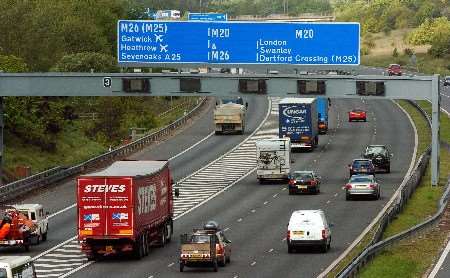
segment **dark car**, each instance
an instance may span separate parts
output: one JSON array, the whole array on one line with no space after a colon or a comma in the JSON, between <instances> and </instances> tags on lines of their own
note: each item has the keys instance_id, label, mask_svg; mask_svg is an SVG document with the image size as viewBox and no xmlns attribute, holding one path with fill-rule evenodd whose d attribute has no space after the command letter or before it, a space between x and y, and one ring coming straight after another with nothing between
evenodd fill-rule
<instances>
[{"instance_id":1,"label":"dark car","mask_svg":"<svg viewBox=\"0 0 450 278\"><path fill-rule=\"evenodd\" d=\"M375 170L384 170L386 173L390 173L390 160L392 156L392 155L386 147L385 145L368 145L363 155L363 157L367 159L371 159L374 166L375 166Z\"/></svg>"},{"instance_id":2,"label":"dark car","mask_svg":"<svg viewBox=\"0 0 450 278\"><path fill-rule=\"evenodd\" d=\"M392 75L401 76L402 74L401 66L398 64L390 64L387 70L389 76L394 76Z\"/></svg>"},{"instance_id":3,"label":"dark car","mask_svg":"<svg viewBox=\"0 0 450 278\"><path fill-rule=\"evenodd\" d=\"M443 85L446 86L450 86L450 76L446 76L443 81Z\"/></svg>"},{"instance_id":4,"label":"dark car","mask_svg":"<svg viewBox=\"0 0 450 278\"><path fill-rule=\"evenodd\" d=\"M288 183L289 195L297 193L312 193L316 194L320 193L320 177L317 176L314 171L295 171L289 178L289 185Z\"/></svg>"},{"instance_id":5,"label":"dark car","mask_svg":"<svg viewBox=\"0 0 450 278\"><path fill-rule=\"evenodd\" d=\"M350 177L353 175L357 174L361 174L374 175L375 173L375 168L372 162L372 160L368 159L354 159L350 165L348 165L349 167L349 171Z\"/></svg>"}]
</instances>

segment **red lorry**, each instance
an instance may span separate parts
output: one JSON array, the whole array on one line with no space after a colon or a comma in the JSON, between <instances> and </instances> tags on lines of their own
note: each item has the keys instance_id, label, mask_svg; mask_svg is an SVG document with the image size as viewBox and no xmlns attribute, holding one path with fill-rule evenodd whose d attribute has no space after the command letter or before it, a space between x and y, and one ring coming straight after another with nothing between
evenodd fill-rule
<instances>
[{"instance_id":1,"label":"red lorry","mask_svg":"<svg viewBox=\"0 0 450 278\"><path fill-rule=\"evenodd\" d=\"M106 169L87 175L77 177L78 232L78 237L83 251L89 259L94 260L98 257L119 254L130 254L139 259L148 254L150 246L162 246L170 241L173 233L173 206L172 187L173 183L167 161L117 161Z\"/></svg>"}]
</instances>

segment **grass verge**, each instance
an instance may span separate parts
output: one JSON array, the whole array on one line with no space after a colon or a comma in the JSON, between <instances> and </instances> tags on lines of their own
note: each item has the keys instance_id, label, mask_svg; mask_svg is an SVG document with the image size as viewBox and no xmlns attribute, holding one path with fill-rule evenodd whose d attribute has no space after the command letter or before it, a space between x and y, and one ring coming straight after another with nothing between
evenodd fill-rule
<instances>
[{"instance_id":1,"label":"grass verge","mask_svg":"<svg viewBox=\"0 0 450 278\"><path fill-rule=\"evenodd\" d=\"M379 277L421 277L433 262L438 255L447 237L448 230L442 231L441 227L437 227L423 233L419 236L404 240L393 246L383 251L368 264L360 273L360 277L366 278ZM436 187L431 187L430 180L430 167L428 167L426 173L417 189L402 212L387 228L383 235L386 238L399 233L413 226L422 222L434 214L438 208L438 202L442 195L447 178L450 173L450 153L445 148L441 148L441 162L440 167L441 175L440 186ZM427 133L422 129L419 128L425 120L419 115L417 115L402 103L402 105L410 114L418 128L419 136ZM448 121L444 121L441 126L442 131L441 134L450 132L450 125ZM421 102L420 105L426 110L430 109L428 102ZM441 117L448 119L446 115Z\"/></svg>"},{"instance_id":2,"label":"grass verge","mask_svg":"<svg viewBox=\"0 0 450 278\"><path fill-rule=\"evenodd\" d=\"M97 142L88 138L84 133L82 126L87 120L81 120L72 121L74 125L66 126L64 131L59 134L57 142L57 150L53 153L42 151L39 147L24 143L14 135L5 131L5 144L4 167L8 173L14 175L16 166L24 166L31 167L32 173L36 173L58 166L67 166L74 165L81 162L106 152L108 148ZM174 101L174 105L180 105L162 117L157 119L157 127L148 132L155 131L165 126L179 118L196 106L196 102L193 97L191 102L181 99L178 101ZM161 108L168 109L166 106Z\"/></svg>"}]
</instances>

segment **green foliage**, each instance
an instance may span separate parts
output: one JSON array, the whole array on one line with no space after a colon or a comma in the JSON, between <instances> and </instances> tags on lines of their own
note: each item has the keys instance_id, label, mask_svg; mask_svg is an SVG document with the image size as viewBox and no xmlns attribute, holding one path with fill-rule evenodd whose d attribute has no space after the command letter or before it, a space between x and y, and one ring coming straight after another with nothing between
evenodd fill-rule
<instances>
[{"instance_id":1,"label":"green foliage","mask_svg":"<svg viewBox=\"0 0 450 278\"><path fill-rule=\"evenodd\" d=\"M405 48L404 50L404 54L411 57L414 53L414 50L410 48Z\"/></svg>"},{"instance_id":2,"label":"green foliage","mask_svg":"<svg viewBox=\"0 0 450 278\"><path fill-rule=\"evenodd\" d=\"M416 45L425 44L431 44L432 46L429 50L429 54L435 57L443 57L448 54L450 54L450 21L445 17L440 17L432 21L427 19L415 30L410 34L408 38L409 42Z\"/></svg>"},{"instance_id":3,"label":"green foliage","mask_svg":"<svg viewBox=\"0 0 450 278\"><path fill-rule=\"evenodd\" d=\"M51 102L47 97L4 97L5 110L4 113L5 127L8 131L22 139L24 143L34 144L32 145L40 146L42 150L52 152L57 148L55 139L57 135L61 130L66 121L65 116L66 104L59 99L54 98Z\"/></svg>"},{"instance_id":4,"label":"green foliage","mask_svg":"<svg viewBox=\"0 0 450 278\"><path fill-rule=\"evenodd\" d=\"M393 51L392 56L394 57L398 57L399 55L397 48L394 48Z\"/></svg>"},{"instance_id":5,"label":"green foliage","mask_svg":"<svg viewBox=\"0 0 450 278\"><path fill-rule=\"evenodd\" d=\"M59 62L53 67L52 67L51 71L66 72L88 72L92 70L95 72L117 72L118 69L115 58L111 56L111 55L93 52L82 52L84 53L79 53L67 55L63 56Z\"/></svg>"},{"instance_id":6,"label":"green foliage","mask_svg":"<svg viewBox=\"0 0 450 278\"><path fill-rule=\"evenodd\" d=\"M25 62L20 58L13 55L0 55L0 71L7 72L16 73L21 72L25 72L29 69L28 68Z\"/></svg>"},{"instance_id":7,"label":"green foliage","mask_svg":"<svg viewBox=\"0 0 450 278\"><path fill-rule=\"evenodd\" d=\"M0 23L0 46L5 54L23 58L26 63L32 71L46 71L65 55L74 53L89 52L97 52L111 55L115 53L116 43L116 23L119 18L128 18L131 5L128 0L99 0L95 1L51 0L0 0Z\"/></svg>"},{"instance_id":8,"label":"green foliage","mask_svg":"<svg viewBox=\"0 0 450 278\"><path fill-rule=\"evenodd\" d=\"M361 29L363 34L370 32L374 33L381 32L387 33L391 30L400 28L415 27L423 23L428 19L439 18L450 4L448 0L372 0L368 2L361 0L337 0L335 10L338 21L355 21L361 23Z\"/></svg>"}]
</instances>

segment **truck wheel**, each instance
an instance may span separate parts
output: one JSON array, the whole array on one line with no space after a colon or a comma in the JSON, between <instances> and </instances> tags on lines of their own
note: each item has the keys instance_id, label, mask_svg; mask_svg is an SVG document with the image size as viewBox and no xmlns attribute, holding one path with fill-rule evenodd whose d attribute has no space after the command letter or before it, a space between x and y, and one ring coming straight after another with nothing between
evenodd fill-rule
<instances>
[{"instance_id":1,"label":"truck wheel","mask_svg":"<svg viewBox=\"0 0 450 278\"><path fill-rule=\"evenodd\" d=\"M322 253L327 253L328 249L328 245L326 243L321 246L320 247Z\"/></svg>"},{"instance_id":2,"label":"truck wheel","mask_svg":"<svg viewBox=\"0 0 450 278\"><path fill-rule=\"evenodd\" d=\"M218 266L225 267L226 265L226 259L225 255L224 255L221 260L218 264L220 265Z\"/></svg>"},{"instance_id":3,"label":"truck wheel","mask_svg":"<svg viewBox=\"0 0 450 278\"><path fill-rule=\"evenodd\" d=\"M168 221L166 224L166 243L169 243L171 241L172 231L172 225L171 221Z\"/></svg>"},{"instance_id":4,"label":"truck wheel","mask_svg":"<svg viewBox=\"0 0 450 278\"><path fill-rule=\"evenodd\" d=\"M144 248L142 240L142 238L139 238L134 245L134 251L133 249L134 254L134 258L138 260L142 258L144 255Z\"/></svg>"},{"instance_id":5,"label":"truck wheel","mask_svg":"<svg viewBox=\"0 0 450 278\"><path fill-rule=\"evenodd\" d=\"M347 201L351 200L351 198L350 194L346 193L346 199Z\"/></svg>"},{"instance_id":6,"label":"truck wheel","mask_svg":"<svg viewBox=\"0 0 450 278\"><path fill-rule=\"evenodd\" d=\"M293 247L292 246L288 244L288 253L293 253Z\"/></svg>"},{"instance_id":7,"label":"truck wheel","mask_svg":"<svg viewBox=\"0 0 450 278\"><path fill-rule=\"evenodd\" d=\"M386 173L390 173L391 172L390 169L390 164L386 169Z\"/></svg>"},{"instance_id":8,"label":"truck wheel","mask_svg":"<svg viewBox=\"0 0 450 278\"><path fill-rule=\"evenodd\" d=\"M227 258L226 256L226 263L230 263L231 261L231 256L230 254Z\"/></svg>"},{"instance_id":9,"label":"truck wheel","mask_svg":"<svg viewBox=\"0 0 450 278\"><path fill-rule=\"evenodd\" d=\"M45 233L42 234L42 241L46 241L47 239L48 227L48 223L46 227Z\"/></svg>"},{"instance_id":10,"label":"truck wheel","mask_svg":"<svg viewBox=\"0 0 450 278\"><path fill-rule=\"evenodd\" d=\"M148 233L146 233L143 235L144 249L144 256L145 256L149 255L150 247L150 246L148 238Z\"/></svg>"},{"instance_id":11,"label":"truck wheel","mask_svg":"<svg viewBox=\"0 0 450 278\"><path fill-rule=\"evenodd\" d=\"M183 272L184 270L184 263L180 262L180 272Z\"/></svg>"},{"instance_id":12,"label":"truck wheel","mask_svg":"<svg viewBox=\"0 0 450 278\"><path fill-rule=\"evenodd\" d=\"M221 135L223 133L220 131L215 131L215 135Z\"/></svg>"},{"instance_id":13,"label":"truck wheel","mask_svg":"<svg viewBox=\"0 0 450 278\"><path fill-rule=\"evenodd\" d=\"M160 233L160 238L159 247L163 247L166 243L166 238L167 230L165 225L161 228Z\"/></svg>"},{"instance_id":14,"label":"truck wheel","mask_svg":"<svg viewBox=\"0 0 450 278\"><path fill-rule=\"evenodd\" d=\"M214 272L217 272L218 270L218 264L217 260L218 259L214 260L213 264L213 268Z\"/></svg>"},{"instance_id":15,"label":"truck wheel","mask_svg":"<svg viewBox=\"0 0 450 278\"><path fill-rule=\"evenodd\" d=\"M24 243L24 248L25 252L29 252L30 250L30 246L27 242L25 245Z\"/></svg>"}]
</instances>

